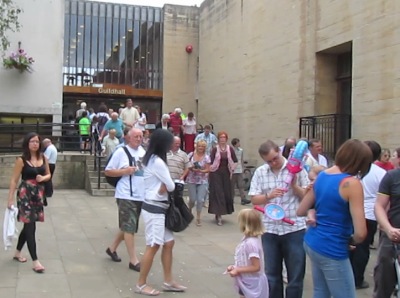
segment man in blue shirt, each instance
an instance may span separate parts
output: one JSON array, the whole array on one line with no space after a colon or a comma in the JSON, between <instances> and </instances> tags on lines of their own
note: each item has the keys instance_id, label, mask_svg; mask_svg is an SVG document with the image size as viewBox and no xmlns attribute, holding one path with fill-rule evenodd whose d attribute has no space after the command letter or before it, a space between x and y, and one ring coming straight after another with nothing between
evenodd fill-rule
<instances>
[{"instance_id":1,"label":"man in blue shirt","mask_svg":"<svg viewBox=\"0 0 400 298\"><path fill-rule=\"evenodd\" d=\"M204 132L199 134L195 139L195 143L196 143L201 140L202 140L206 141L207 145L206 152L207 155L210 155L212 148L215 147L218 141L215 135L211 133L211 126L209 125L205 125L204 128Z\"/></svg>"},{"instance_id":2,"label":"man in blue shirt","mask_svg":"<svg viewBox=\"0 0 400 298\"><path fill-rule=\"evenodd\" d=\"M101 142L103 138L110 129L115 129L116 131L116 136L122 143L123 132L124 126L122 120L118 118L118 113L114 112L111 115L111 119L107 121L107 122L104 127L99 138L100 143Z\"/></svg>"}]
</instances>

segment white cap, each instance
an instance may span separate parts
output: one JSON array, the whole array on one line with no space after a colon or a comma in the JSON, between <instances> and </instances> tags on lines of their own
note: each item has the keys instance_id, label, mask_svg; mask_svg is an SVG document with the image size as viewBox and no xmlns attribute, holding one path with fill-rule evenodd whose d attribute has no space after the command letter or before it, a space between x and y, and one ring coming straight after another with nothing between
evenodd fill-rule
<instances>
[{"instance_id":1,"label":"white cap","mask_svg":"<svg viewBox=\"0 0 400 298\"><path fill-rule=\"evenodd\" d=\"M175 108L175 113L182 113L182 112L181 108Z\"/></svg>"}]
</instances>

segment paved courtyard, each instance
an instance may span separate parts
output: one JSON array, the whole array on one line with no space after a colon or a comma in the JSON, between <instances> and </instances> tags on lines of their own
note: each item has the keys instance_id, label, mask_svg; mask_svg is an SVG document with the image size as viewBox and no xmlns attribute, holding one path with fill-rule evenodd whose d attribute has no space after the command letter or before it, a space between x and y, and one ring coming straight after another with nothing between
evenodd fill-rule
<instances>
[{"instance_id":1,"label":"paved courtyard","mask_svg":"<svg viewBox=\"0 0 400 298\"><path fill-rule=\"evenodd\" d=\"M117 229L117 211L114 199L109 197L91 197L85 191L75 190L56 190L54 198L49 199L49 205L46 209L46 222L37 224L37 235L38 255L47 272L41 275L31 271L31 263L20 264L12 260L13 251L0 251L0 298L17 298L102 298L139 297L133 290L139 274L128 269L128 259L124 243L120 247L118 252L122 259L122 263L113 263L104 251L112 241ZM207 214L204 208L203 227L192 226L182 233L176 234L176 245L174 251L174 272L177 280L190 288L183 294L163 293L159 297L176 297L207 298L218 297L222 298L236 297L230 277L222 274L227 266L233 262L233 251L241 236L236 225L236 214L224 217L224 226L220 227L215 224L212 216ZM154 263L148 282L160 290L163 279L159 253ZM304 298L312 297L312 279L308 266L305 282ZM144 252L143 224L136 238L136 243L139 253ZM375 250L366 274L367 281L372 285L372 268L375 261ZM371 297L371 289L357 291L358 297ZM0 194L3 199L3 206L6 205L7 190L0 190ZM28 252L25 246L23 253L28 257ZM236 204L236 211L244 207ZM4 214L2 210L0 217L2 223Z\"/></svg>"}]
</instances>

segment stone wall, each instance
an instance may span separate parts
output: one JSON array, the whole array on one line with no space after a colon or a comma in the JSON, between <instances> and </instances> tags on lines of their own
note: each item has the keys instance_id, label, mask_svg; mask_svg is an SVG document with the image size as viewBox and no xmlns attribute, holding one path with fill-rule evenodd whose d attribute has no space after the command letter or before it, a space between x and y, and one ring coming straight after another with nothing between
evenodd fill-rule
<instances>
[{"instance_id":1,"label":"stone wall","mask_svg":"<svg viewBox=\"0 0 400 298\"><path fill-rule=\"evenodd\" d=\"M197 113L196 107L197 91L197 76L199 48L199 8L174 5L164 5L164 20L163 41L164 45L163 54L163 113L170 112L176 107L181 107L184 113L192 112ZM189 54L185 50L187 45L193 45L193 52Z\"/></svg>"},{"instance_id":2,"label":"stone wall","mask_svg":"<svg viewBox=\"0 0 400 298\"><path fill-rule=\"evenodd\" d=\"M246 158L258 158L257 150L260 143L270 138L280 143L288 136L297 135L299 114L308 115L314 113L313 97L314 83L310 78L315 64L306 62L312 58L312 44L307 42L309 32L305 30L307 21L305 17L306 1L239 1L205 0L201 6L200 19L200 74L199 115L200 121L213 123L216 131L226 130L231 138L236 137L240 138L242 147L246 149Z\"/></svg>"},{"instance_id":3,"label":"stone wall","mask_svg":"<svg viewBox=\"0 0 400 298\"><path fill-rule=\"evenodd\" d=\"M57 160L56 169L53 177L53 181L55 189L85 189L85 181L87 180L85 168L86 156L74 155L65 155L59 154ZM4 156L0 156L0 166L2 170L0 176L0 188L9 188L10 181L12 174L16 156L12 155L6 155Z\"/></svg>"},{"instance_id":4,"label":"stone wall","mask_svg":"<svg viewBox=\"0 0 400 298\"><path fill-rule=\"evenodd\" d=\"M283 1L205 0L200 8L199 107L198 118L200 123L213 123L216 131L227 130L230 138L239 137L248 158L258 158L257 149L260 143L267 139L272 139L280 143L288 136L298 136L299 117L333 113L337 113L336 55L348 50L340 46L351 44L353 61L352 68L352 137L363 139L375 139L385 147L394 148L400 145L393 127L396 117L400 112L399 100L400 94L399 74L400 58L400 36L397 29L400 22L400 4L397 0L355 1L340 0L334 1Z\"/></svg>"},{"instance_id":5,"label":"stone wall","mask_svg":"<svg viewBox=\"0 0 400 298\"><path fill-rule=\"evenodd\" d=\"M42 0L15 0L14 2L23 9L19 17L21 28L19 32L8 34L11 44L9 49L7 55L18 49L18 42L21 42L21 46L35 61L32 67L34 71L33 73L20 73L16 70L7 70L0 66L0 88L1 92L0 113L30 114L43 115L53 115L53 122L57 123L61 123L63 90L62 81L64 21L64 1Z\"/></svg>"}]
</instances>

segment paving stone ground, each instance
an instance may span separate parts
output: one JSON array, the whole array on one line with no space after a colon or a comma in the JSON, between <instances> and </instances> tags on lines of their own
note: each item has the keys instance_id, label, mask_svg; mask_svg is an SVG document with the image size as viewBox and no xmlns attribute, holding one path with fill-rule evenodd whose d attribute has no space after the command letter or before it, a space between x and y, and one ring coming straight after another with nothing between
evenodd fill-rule
<instances>
[{"instance_id":1,"label":"paving stone ground","mask_svg":"<svg viewBox=\"0 0 400 298\"><path fill-rule=\"evenodd\" d=\"M49 205L46 209L45 222L37 224L37 237L38 255L46 270L44 274L36 274L31 269L31 263L20 264L12 260L13 251L0 250L0 298L103 298L142 297L132 292L139 274L128 269L128 258L124 243L120 247L118 252L122 259L122 263L113 263L104 251L112 241L117 229L117 211L115 200L110 197L92 197L84 191L76 190L56 190L53 198L49 199ZM234 291L231 278L222 274L228 264L232 264L234 249L241 237L236 222L236 214L224 217L224 224L221 228L215 224L212 215L208 215L205 208L202 228L192 225L182 233L175 234L176 238L173 269L176 279L190 289L183 294L163 293L159 297L223 298L238 297ZM160 254L157 254L148 282L159 289L162 283L162 269L160 261ZM303 298L312 297L312 280L309 265L307 269ZM141 254L144 250L143 223L136 237L137 249ZM376 252L372 250L372 257L366 273L366 279L372 286L372 270L376 257ZM372 297L371 289L357 291L358 297ZM0 195L3 199L3 206L6 205L7 190L0 190ZM28 252L26 246L22 252L28 257ZM236 210L240 210L243 206L235 204ZM0 215L1 222L3 222L4 211Z\"/></svg>"}]
</instances>

